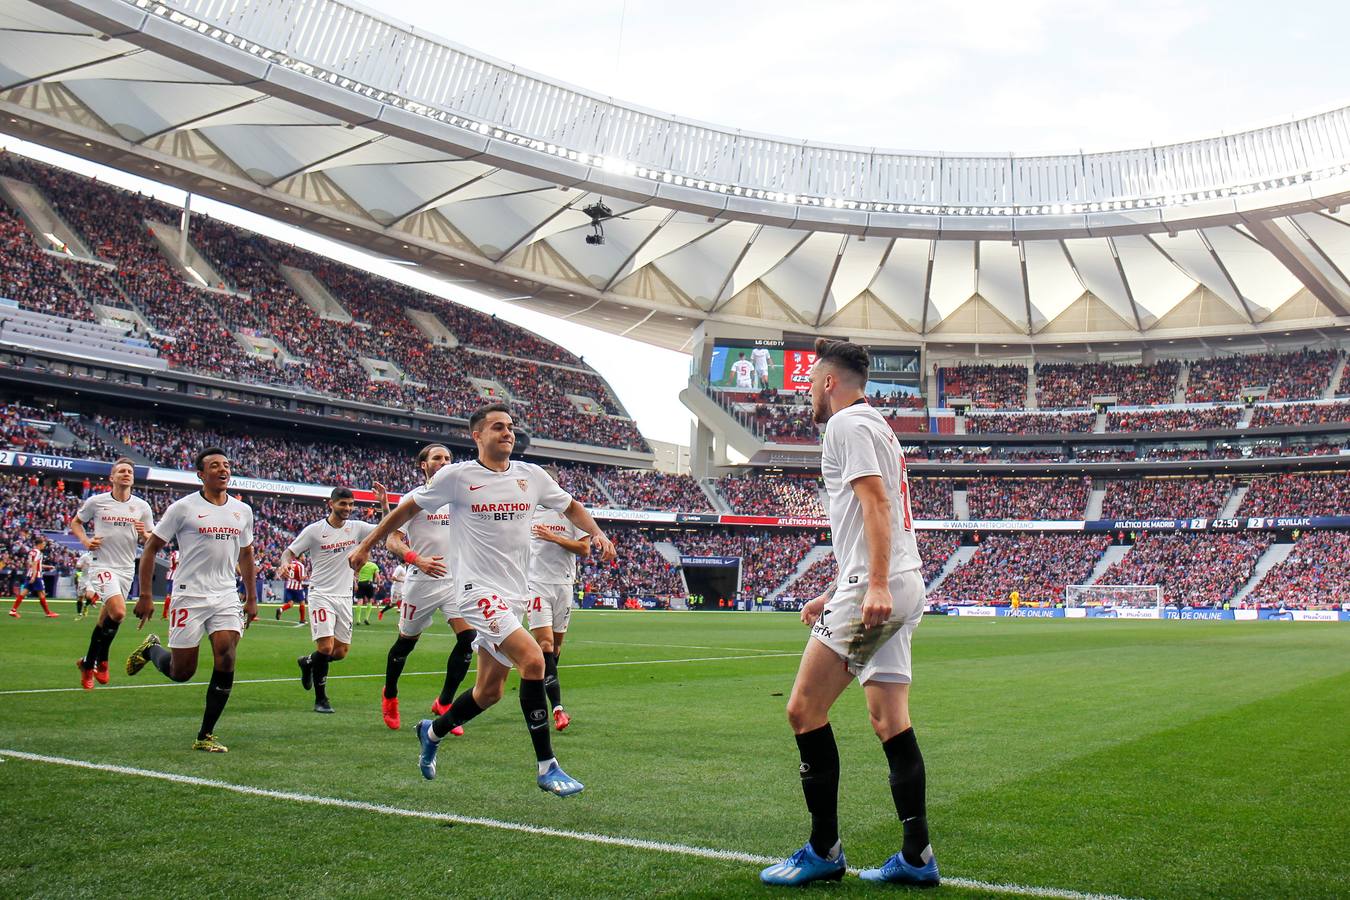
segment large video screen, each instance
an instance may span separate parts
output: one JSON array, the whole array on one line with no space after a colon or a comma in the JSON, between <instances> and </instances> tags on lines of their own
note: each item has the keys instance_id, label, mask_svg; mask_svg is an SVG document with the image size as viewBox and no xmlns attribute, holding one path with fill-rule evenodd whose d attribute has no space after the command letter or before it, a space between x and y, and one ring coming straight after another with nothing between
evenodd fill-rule
<instances>
[{"instance_id":1,"label":"large video screen","mask_svg":"<svg viewBox=\"0 0 1350 900\"><path fill-rule=\"evenodd\" d=\"M815 351L808 345L797 345L776 340L720 339L715 342L709 367L709 382L712 387L736 391L758 391L766 389L804 392L809 390L809 375L815 360Z\"/></svg>"}]
</instances>

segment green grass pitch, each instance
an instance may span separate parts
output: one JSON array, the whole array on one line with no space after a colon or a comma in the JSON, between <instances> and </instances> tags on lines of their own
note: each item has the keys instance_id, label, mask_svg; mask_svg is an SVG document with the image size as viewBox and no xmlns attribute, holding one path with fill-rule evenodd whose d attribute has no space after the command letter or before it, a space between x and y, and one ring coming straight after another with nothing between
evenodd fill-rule
<instances>
[{"instance_id":1,"label":"green grass pitch","mask_svg":"<svg viewBox=\"0 0 1350 900\"><path fill-rule=\"evenodd\" d=\"M943 875L992 883L1131 897L1345 897L1350 889L1350 629L1336 624L929 619L916 632L913 713L927 765L930 824ZM404 729L393 733L380 723L378 699L392 622L357 628L353 653L331 671L332 716L318 716L298 683L294 658L310 649L308 630L262 620L241 641L236 688L217 732L231 752L215 756L189 750L201 714L204 686L169 686L151 667L129 680L121 664L139 637L125 625L112 650L112 685L80 692L74 662L86 645L90 620L42 618L32 604L21 620L0 619L0 758L13 751L196 777L251 788L770 857L796 850L808 833L793 742L782 713L806 631L790 614L583 612L574 616L560 675L573 726L554 740L558 757L588 790L563 801L539 792L515 691L442 747L436 782L419 777L413 728L435 694L451 638L443 626L423 638L401 683ZM0 767L0 803L7 840L0 861L0 896L356 897L765 896L754 861L697 858L656 848L622 847L343 805L325 805L9 756ZM840 815L850 865L876 865L899 846L883 755L867 723L860 690L851 688L835 710L843 767ZM873 896L886 891L853 879L810 889L814 895ZM990 896L963 883L938 889L943 896Z\"/></svg>"}]
</instances>

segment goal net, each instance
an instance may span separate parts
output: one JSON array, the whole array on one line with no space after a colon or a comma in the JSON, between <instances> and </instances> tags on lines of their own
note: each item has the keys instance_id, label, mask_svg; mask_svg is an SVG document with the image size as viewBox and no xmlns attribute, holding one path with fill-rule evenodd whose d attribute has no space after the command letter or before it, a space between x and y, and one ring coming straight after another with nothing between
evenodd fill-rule
<instances>
[{"instance_id":1,"label":"goal net","mask_svg":"<svg viewBox=\"0 0 1350 900\"><path fill-rule=\"evenodd\" d=\"M1067 585L1065 589L1065 607L1136 608L1161 608L1163 604L1163 594L1161 585Z\"/></svg>"}]
</instances>

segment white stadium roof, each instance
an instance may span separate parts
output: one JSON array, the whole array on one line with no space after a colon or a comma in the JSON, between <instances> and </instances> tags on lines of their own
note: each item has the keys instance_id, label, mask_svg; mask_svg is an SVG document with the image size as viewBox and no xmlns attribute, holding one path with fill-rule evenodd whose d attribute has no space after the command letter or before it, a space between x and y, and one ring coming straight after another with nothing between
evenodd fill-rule
<instances>
[{"instance_id":1,"label":"white stadium roof","mask_svg":"<svg viewBox=\"0 0 1350 900\"><path fill-rule=\"evenodd\" d=\"M959 350L975 345L1133 347L1206 339L1305 340L1350 328L1350 107L1253 131L1162 147L1055 156L906 152L805 143L674 118L536 76L347 4L325 0L0 0L0 130L223 200L387 255L415 261L527 307L660 345L687 349L700 324L825 333ZM603 246L585 243L592 221L583 209L599 199L613 210Z\"/></svg>"}]
</instances>

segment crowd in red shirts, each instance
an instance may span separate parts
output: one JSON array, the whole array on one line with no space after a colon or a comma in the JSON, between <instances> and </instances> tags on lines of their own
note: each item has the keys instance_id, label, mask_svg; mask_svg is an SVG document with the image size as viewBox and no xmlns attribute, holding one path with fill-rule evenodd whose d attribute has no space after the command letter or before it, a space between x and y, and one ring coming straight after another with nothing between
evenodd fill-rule
<instances>
[{"instance_id":1,"label":"crowd in red shirts","mask_svg":"<svg viewBox=\"0 0 1350 900\"><path fill-rule=\"evenodd\" d=\"M1146 532L1141 534L1130 551L1104 573L1097 583L1103 585L1162 585L1164 603L1185 606L1219 606L1231 600L1252 576L1257 561L1273 542L1268 536L1258 533L1179 532L1173 533Z\"/></svg>"},{"instance_id":2,"label":"crowd in red shirts","mask_svg":"<svg viewBox=\"0 0 1350 900\"><path fill-rule=\"evenodd\" d=\"M986 413L972 414L965 417L966 431L970 434L1041 434L1090 433L1095 423L1095 414L1089 413Z\"/></svg>"},{"instance_id":3,"label":"crowd in red shirts","mask_svg":"<svg viewBox=\"0 0 1350 900\"><path fill-rule=\"evenodd\" d=\"M1350 474L1342 471L1329 474L1286 473L1253 479L1239 509L1239 514L1246 516L1325 516L1350 515Z\"/></svg>"},{"instance_id":4,"label":"crowd in red shirts","mask_svg":"<svg viewBox=\"0 0 1350 900\"><path fill-rule=\"evenodd\" d=\"M1088 407L1095 396L1114 396L1119 405L1144 406L1173 402L1180 365L1178 361L1163 361L1151 364L1085 363L1037 363L1036 368L1038 404L1043 409Z\"/></svg>"},{"instance_id":5,"label":"crowd in red shirts","mask_svg":"<svg viewBox=\"0 0 1350 900\"><path fill-rule=\"evenodd\" d=\"M1102 512L1103 518L1163 518L1203 516L1208 517L1217 516L1234 485L1232 479L1190 478L1174 477L1111 481L1107 483Z\"/></svg>"},{"instance_id":6,"label":"crowd in red shirts","mask_svg":"<svg viewBox=\"0 0 1350 900\"><path fill-rule=\"evenodd\" d=\"M821 518L826 514L820 499L820 479L783 476L776 477L754 475L750 476L728 476L717 480L716 489L728 502L733 512L737 514L795 516Z\"/></svg>"},{"instance_id":7,"label":"crowd in red shirts","mask_svg":"<svg viewBox=\"0 0 1350 900\"><path fill-rule=\"evenodd\" d=\"M1070 520L1083 518L1091 488L1090 478L1063 477L1036 479L1010 478L1006 479L982 478L970 480L967 487L967 500L972 519Z\"/></svg>"},{"instance_id":8,"label":"crowd in red shirts","mask_svg":"<svg viewBox=\"0 0 1350 900\"><path fill-rule=\"evenodd\" d=\"M1027 367L1021 363L1004 365L966 365L943 368L939 370L942 380L942 391L944 398L969 398L977 408L1011 410L1025 408L1027 401Z\"/></svg>"},{"instance_id":9,"label":"crowd in red shirts","mask_svg":"<svg viewBox=\"0 0 1350 900\"><path fill-rule=\"evenodd\" d=\"M1266 399L1318 399L1328 384L1334 367L1344 351L1304 349L1293 353L1267 353L1240 355L1192 362L1187 387L1187 399L1191 402L1239 400L1242 389L1267 386Z\"/></svg>"},{"instance_id":10,"label":"crowd in red shirts","mask_svg":"<svg viewBox=\"0 0 1350 900\"><path fill-rule=\"evenodd\" d=\"M1344 608L1350 601L1347 590L1350 585L1350 532L1311 531L1299 536L1288 557L1270 569L1256 588L1243 599L1246 606L1295 608Z\"/></svg>"},{"instance_id":11,"label":"crowd in red shirts","mask_svg":"<svg viewBox=\"0 0 1350 900\"><path fill-rule=\"evenodd\" d=\"M949 575L930 596L931 602L955 605L984 605L1008 603L1011 591L1018 591L1022 603L1054 604L1063 600L1066 585L1084 583L1110 542L1110 536L1019 534L992 534L984 538L973 556Z\"/></svg>"}]
</instances>

